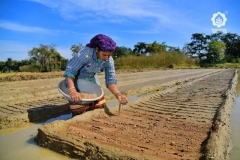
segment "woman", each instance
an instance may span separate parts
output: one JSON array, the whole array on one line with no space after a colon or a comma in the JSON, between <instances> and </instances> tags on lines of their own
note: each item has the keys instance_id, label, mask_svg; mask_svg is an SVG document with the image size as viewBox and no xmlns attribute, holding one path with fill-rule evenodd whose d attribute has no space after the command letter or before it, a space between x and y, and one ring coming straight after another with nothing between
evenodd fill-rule
<instances>
[{"instance_id":1,"label":"woman","mask_svg":"<svg viewBox=\"0 0 240 160\"><path fill-rule=\"evenodd\" d=\"M81 94L79 94L74 86L74 81L79 78L90 81L96 83L100 85L99 81L97 77L97 73L104 70L105 72L105 84L108 89L114 94L121 104L128 104L127 97L121 94L118 89L116 85L117 81L115 77L114 61L111 56L116 47L116 43L108 36L102 34L98 34L89 41L91 42L87 44L86 47L73 57L69 62L66 68L64 75L69 90L70 96L73 101L74 102L70 102L70 105L73 115L74 116L88 110L91 110L97 108L103 108L107 105L103 96L98 102L96 102L92 105L88 106L78 105L73 104L82 100Z\"/></svg>"}]
</instances>

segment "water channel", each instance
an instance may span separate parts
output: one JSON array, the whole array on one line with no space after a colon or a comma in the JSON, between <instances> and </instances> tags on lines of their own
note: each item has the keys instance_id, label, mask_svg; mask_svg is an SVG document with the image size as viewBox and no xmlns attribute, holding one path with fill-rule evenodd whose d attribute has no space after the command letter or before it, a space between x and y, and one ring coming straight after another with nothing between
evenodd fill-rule
<instances>
[{"instance_id":1,"label":"water channel","mask_svg":"<svg viewBox=\"0 0 240 160\"><path fill-rule=\"evenodd\" d=\"M240 139L239 135L240 131L240 75L238 78L238 84L236 88L237 94L237 95L236 99L235 104L232 110L230 122L230 125L232 132L233 147L230 154L230 159L233 160L239 160L240 158Z\"/></svg>"},{"instance_id":2,"label":"water channel","mask_svg":"<svg viewBox=\"0 0 240 160\"><path fill-rule=\"evenodd\" d=\"M34 141L34 137L36 136L38 127L44 124L44 123L48 123L52 122L56 120L66 120L71 118L71 114L67 114L57 117L58 118L53 118L43 123L30 123L23 127L19 128L1 129L0 132L0 160L24 160L28 159L37 160L66 160L73 159L66 156L57 153L45 148L38 146ZM237 87L238 96L236 98L236 102L233 108L230 123L231 131L232 129L233 147L230 156L230 160L239 160L240 154L240 138L238 134L240 133L240 80ZM117 104L117 101L114 101L107 104L110 108L111 107ZM129 100L137 99L140 96L134 96L129 98Z\"/></svg>"}]
</instances>

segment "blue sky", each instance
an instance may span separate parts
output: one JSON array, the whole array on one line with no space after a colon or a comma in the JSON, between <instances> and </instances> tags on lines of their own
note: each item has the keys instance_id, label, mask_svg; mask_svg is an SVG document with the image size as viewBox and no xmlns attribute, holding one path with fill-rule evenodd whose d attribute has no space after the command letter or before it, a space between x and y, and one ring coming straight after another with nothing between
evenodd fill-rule
<instances>
[{"instance_id":1,"label":"blue sky","mask_svg":"<svg viewBox=\"0 0 240 160\"><path fill-rule=\"evenodd\" d=\"M117 46L122 46L134 49L135 44L142 42L151 43L155 41L160 43L164 42L168 45L181 48L187 43L191 42L191 35L194 33L212 34L211 28L218 28L213 25L211 19L214 13L220 12L225 14L227 20L225 26L220 27L227 29L228 32L240 34L240 0L154 0L0 0L0 61L6 61L8 57L17 60L28 59L28 51L34 47L38 47L42 44L49 45L55 44L58 52L65 58L71 59L71 45L80 43L86 45L94 35L101 33L110 36L117 44Z\"/></svg>"}]
</instances>

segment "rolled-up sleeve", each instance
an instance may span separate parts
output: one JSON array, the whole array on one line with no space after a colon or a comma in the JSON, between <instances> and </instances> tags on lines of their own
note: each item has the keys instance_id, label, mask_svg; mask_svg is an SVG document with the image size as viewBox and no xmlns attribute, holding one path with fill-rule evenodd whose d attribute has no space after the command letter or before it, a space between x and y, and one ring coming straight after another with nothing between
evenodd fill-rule
<instances>
[{"instance_id":1,"label":"rolled-up sleeve","mask_svg":"<svg viewBox=\"0 0 240 160\"><path fill-rule=\"evenodd\" d=\"M89 52L87 48L84 48L84 49L74 56L68 63L65 71L63 75L65 77L71 77L75 78L75 77L77 74L80 68L84 66L88 61L89 58L87 57L90 56L86 53Z\"/></svg>"},{"instance_id":2,"label":"rolled-up sleeve","mask_svg":"<svg viewBox=\"0 0 240 160\"><path fill-rule=\"evenodd\" d=\"M115 79L115 74L114 61L112 57L108 58L110 59L105 63L105 77L106 87L107 87L112 84L116 84L117 82L116 77Z\"/></svg>"}]
</instances>

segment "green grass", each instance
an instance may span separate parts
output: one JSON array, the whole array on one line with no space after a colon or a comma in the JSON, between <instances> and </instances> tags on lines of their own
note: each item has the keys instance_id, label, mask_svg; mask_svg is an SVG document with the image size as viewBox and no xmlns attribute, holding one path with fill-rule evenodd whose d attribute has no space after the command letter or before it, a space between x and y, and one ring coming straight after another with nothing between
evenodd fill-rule
<instances>
[{"instance_id":1,"label":"green grass","mask_svg":"<svg viewBox=\"0 0 240 160\"><path fill-rule=\"evenodd\" d=\"M235 67L240 68L240 63L224 63L222 64L216 64L213 66L218 67L226 68L231 67Z\"/></svg>"},{"instance_id":2,"label":"green grass","mask_svg":"<svg viewBox=\"0 0 240 160\"><path fill-rule=\"evenodd\" d=\"M17 74L17 72L8 72L6 73L0 73L0 77L4 77L11 76Z\"/></svg>"}]
</instances>

